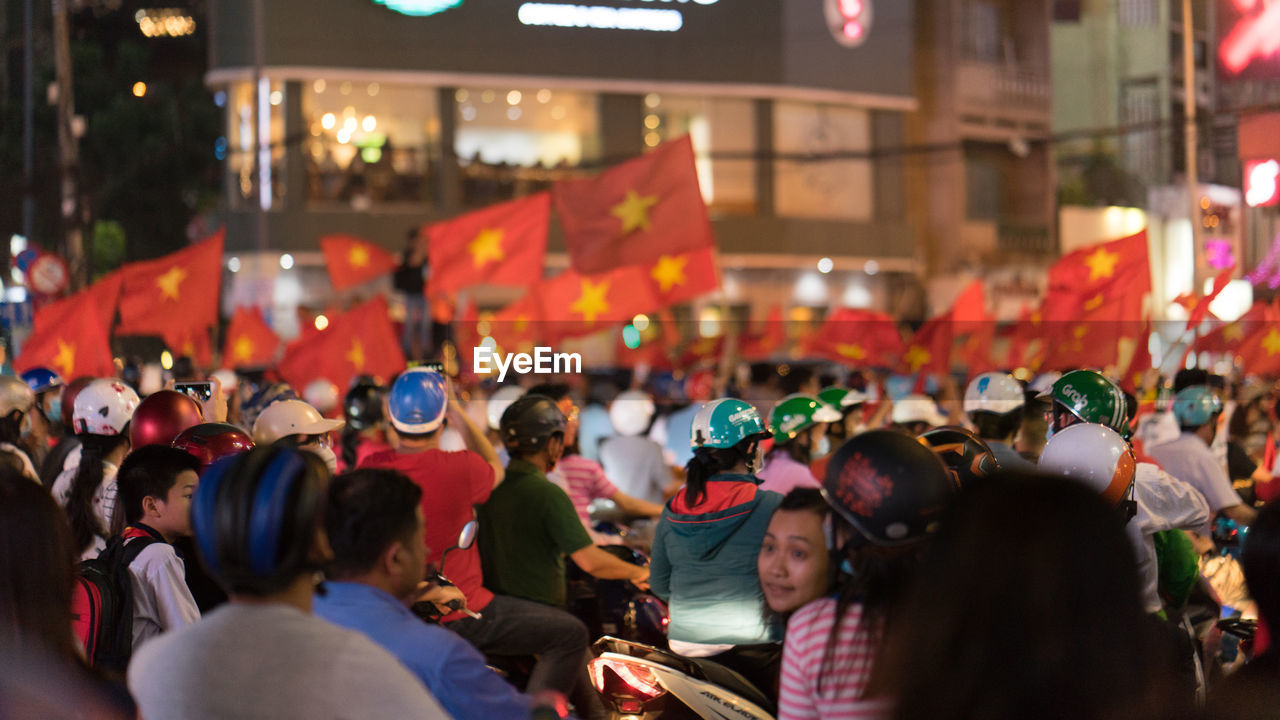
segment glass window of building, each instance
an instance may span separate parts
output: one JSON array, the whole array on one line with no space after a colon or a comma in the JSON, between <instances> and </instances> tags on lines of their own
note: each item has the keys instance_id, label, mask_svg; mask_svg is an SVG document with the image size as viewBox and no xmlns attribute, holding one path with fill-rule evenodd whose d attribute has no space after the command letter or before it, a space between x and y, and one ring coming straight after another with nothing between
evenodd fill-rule
<instances>
[{"instance_id":1,"label":"glass window of building","mask_svg":"<svg viewBox=\"0 0 1280 720\"><path fill-rule=\"evenodd\" d=\"M457 117L455 149L461 168L464 202L470 205L484 205L521 196L547 188L555 180L575 176L574 167L598 160L601 151L597 94L535 87L518 88L468 87L455 90Z\"/></svg>"},{"instance_id":2,"label":"glass window of building","mask_svg":"<svg viewBox=\"0 0 1280 720\"><path fill-rule=\"evenodd\" d=\"M776 214L780 216L851 221L871 221L873 214L873 171L871 162L867 155L870 149L870 112L857 108L794 102L776 102L774 106L774 151L783 157L774 163Z\"/></svg>"},{"instance_id":3,"label":"glass window of building","mask_svg":"<svg viewBox=\"0 0 1280 720\"><path fill-rule=\"evenodd\" d=\"M432 172L439 160L440 125L437 88L431 86L392 84L369 81L317 79L303 82L302 114L308 136L305 155L308 199L312 204L343 204L358 209L391 204L424 204L431 198Z\"/></svg>"},{"instance_id":4,"label":"glass window of building","mask_svg":"<svg viewBox=\"0 0 1280 720\"><path fill-rule=\"evenodd\" d=\"M227 179L238 190L230 195L238 207L247 207L262 201L259 190L262 173L256 160L259 150L257 141L259 124L255 110L258 99L252 81L234 82L226 88L226 143ZM276 81L268 84L265 106L268 110L269 174L273 192L268 205L282 198L285 190L284 183L284 83Z\"/></svg>"},{"instance_id":5,"label":"glass window of building","mask_svg":"<svg viewBox=\"0 0 1280 720\"><path fill-rule=\"evenodd\" d=\"M695 152L700 189L711 212L753 214L756 210L755 162L753 155L756 148L754 102L746 99L676 96L653 93L645 96L642 129L645 146L651 147L687 134L691 136Z\"/></svg>"}]
</instances>

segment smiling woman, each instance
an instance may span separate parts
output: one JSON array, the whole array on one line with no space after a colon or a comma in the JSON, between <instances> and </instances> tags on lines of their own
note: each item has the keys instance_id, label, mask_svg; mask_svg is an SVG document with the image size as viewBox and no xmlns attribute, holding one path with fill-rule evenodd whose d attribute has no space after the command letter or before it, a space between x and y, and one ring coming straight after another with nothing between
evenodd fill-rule
<instances>
[{"instance_id":1,"label":"smiling woman","mask_svg":"<svg viewBox=\"0 0 1280 720\"><path fill-rule=\"evenodd\" d=\"M831 562L828 537L831 531L831 510L817 489L799 488L786 495L772 517L763 541L758 559L758 570L768 613L785 618L804 605L828 593L830 589L834 566Z\"/></svg>"}]
</instances>

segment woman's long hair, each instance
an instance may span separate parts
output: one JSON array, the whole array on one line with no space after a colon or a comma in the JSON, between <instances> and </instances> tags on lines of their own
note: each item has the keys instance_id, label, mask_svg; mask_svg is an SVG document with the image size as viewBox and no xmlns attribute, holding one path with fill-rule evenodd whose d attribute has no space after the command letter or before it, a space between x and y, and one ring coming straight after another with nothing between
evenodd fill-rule
<instances>
[{"instance_id":1,"label":"woman's long hair","mask_svg":"<svg viewBox=\"0 0 1280 720\"><path fill-rule=\"evenodd\" d=\"M66 517L46 490L18 472L0 467L0 648L36 649L70 660L79 661L71 626L71 598L75 575L75 555Z\"/></svg>"},{"instance_id":2,"label":"woman's long hair","mask_svg":"<svg viewBox=\"0 0 1280 720\"><path fill-rule=\"evenodd\" d=\"M693 452L694 456L685 467L686 501L690 507L700 504L706 495L706 483L713 476L730 471L741 462L750 463L754 457L757 440L748 439L728 448L720 448L704 446L695 448Z\"/></svg>"},{"instance_id":3,"label":"woman's long hair","mask_svg":"<svg viewBox=\"0 0 1280 720\"><path fill-rule=\"evenodd\" d=\"M104 458L115 449L128 442L128 433L108 436L82 432L79 436L81 443L81 457L72 481L66 509L77 554L82 553L91 546L96 535L107 536L111 528L103 527L94 509L94 495L102 483Z\"/></svg>"},{"instance_id":4,"label":"woman's long hair","mask_svg":"<svg viewBox=\"0 0 1280 720\"><path fill-rule=\"evenodd\" d=\"M341 458L346 468L351 469L355 469L357 462L357 449L362 437L361 431L352 428L349 423L342 428L340 435L340 442Z\"/></svg>"}]
</instances>

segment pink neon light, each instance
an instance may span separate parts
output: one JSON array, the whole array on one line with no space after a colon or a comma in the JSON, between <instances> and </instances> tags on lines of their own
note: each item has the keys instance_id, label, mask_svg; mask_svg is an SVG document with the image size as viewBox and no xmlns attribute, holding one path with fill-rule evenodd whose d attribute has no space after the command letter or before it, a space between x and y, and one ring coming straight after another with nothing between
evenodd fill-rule
<instances>
[{"instance_id":1,"label":"pink neon light","mask_svg":"<svg viewBox=\"0 0 1280 720\"><path fill-rule=\"evenodd\" d=\"M863 33L863 26L858 21L850 21L844 25L843 32L845 36L851 39L857 39L861 37Z\"/></svg>"},{"instance_id":2,"label":"pink neon light","mask_svg":"<svg viewBox=\"0 0 1280 720\"><path fill-rule=\"evenodd\" d=\"M841 0L840 5L841 12L843 17L851 19L856 18L861 15L863 8L863 0Z\"/></svg>"},{"instance_id":3,"label":"pink neon light","mask_svg":"<svg viewBox=\"0 0 1280 720\"><path fill-rule=\"evenodd\" d=\"M1224 66L1232 73L1239 73L1256 59L1265 58L1280 50L1280 0L1235 0L1236 6L1244 12L1262 3L1263 7L1261 13L1240 19L1222 43L1220 50L1220 58ZM1242 3L1248 4L1242 8Z\"/></svg>"}]
</instances>

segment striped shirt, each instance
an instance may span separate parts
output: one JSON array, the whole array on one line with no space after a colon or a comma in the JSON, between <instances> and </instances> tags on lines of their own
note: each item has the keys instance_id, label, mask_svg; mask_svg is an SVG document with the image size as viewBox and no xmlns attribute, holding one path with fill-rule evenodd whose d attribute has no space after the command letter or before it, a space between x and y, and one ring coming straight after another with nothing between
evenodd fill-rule
<instances>
[{"instance_id":1,"label":"striped shirt","mask_svg":"<svg viewBox=\"0 0 1280 720\"><path fill-rule=\"evenodd\" d=\"M887 718L892 712L888 699L864 700L863 695L870 677L872 664L878 648L872 645L866 632L859 628L862 606L858 604L849 605L840 626L838 640L828 665L824 667L827 643L835 618L836 600L830 596L810 602L794 614L788 622L784 646L779 697L779 720L855 720Z\"/></svg>"},{"instance_id":2,"label":"striped shirt","mask_svg":"<svg viewBox=\"0 0 1280 720\"><path fill-rule=\"evenodd\" d=\"M548 479L562 488L569 497L584 526L590 531L591 527L589 507L591 502L596 499L610 499L619 491L607 478L601 465L597 462L578 455L561 457L552 473L548 473Z\"/></svg>"}]
</instances>

